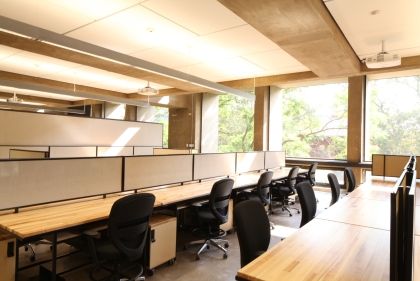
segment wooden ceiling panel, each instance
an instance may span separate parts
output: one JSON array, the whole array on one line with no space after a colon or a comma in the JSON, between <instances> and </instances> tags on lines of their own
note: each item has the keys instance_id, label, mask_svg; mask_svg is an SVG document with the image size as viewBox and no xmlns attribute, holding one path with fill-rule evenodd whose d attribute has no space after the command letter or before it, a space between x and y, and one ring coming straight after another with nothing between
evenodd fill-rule
<instances>
[{"instance_id":1,"label":"wooden ceiling panel","mask_svg":"<svg viewBox=\"0 0 420 281\"><path fill-rule=\"evenodd\" d=\"M322 1L302 0L286 0L282 1L270 0L265 1L253 0L217 0L275 43L297 60L321 77L328 77L338 75L352 75L360 72L360 61L350 46L326 8ZM328 53L327 61L325 56Z\"/></svg>"}]
</instances>

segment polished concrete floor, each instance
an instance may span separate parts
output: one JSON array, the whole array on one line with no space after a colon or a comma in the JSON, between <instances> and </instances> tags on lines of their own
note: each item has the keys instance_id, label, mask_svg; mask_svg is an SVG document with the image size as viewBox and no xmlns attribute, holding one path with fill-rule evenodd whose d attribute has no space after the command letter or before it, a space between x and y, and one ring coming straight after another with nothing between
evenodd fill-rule
<instances>
[{"instance_id":1,"label":"polished concrete floor","mask_svg":"<svg viewBox=\"0 0 420 281\"><path fill-rule=\"evenodd\" d=\"M184 243L197 239L187 231L182 231L177 234L177 246L176 261L174 265L170 266L166 263L157 267L153 276L148 276L147 271L145 273L146 280L155 281L206 280L235 280L236 273L240 268L240 251L236 233L229 234L225 237L229 241L228 256L227 260L223 258L223 252L213 247L203 252L200 256L200 260L195 260L195 254L199 247L198 245L188 247L187 251L183 249ZM275 224L275 229L271 231L271 238L270 247L280 242L282 237L287 237L299 228L301 217L294 209L291 218L287 212L282 212L280 208L275 214L269 216L270 221ZM82 268L63 275L62 276L67 281L85 281L89 280L89 272L93 265L89 265ZM89 257L85 253L80 253L64 259L59 262L58 269L83 263L88 261ZM316 196L319 201L317 208L317 214L321 213L329 204L331 197L329 192L316 191ZM37 268L24 271L19 274L19 280L38 280L37 276ZM38 245L34 247L37 254L37 260L41 260L45 256L50 254L48 245ZM20 251L20 264L29 264L29 252ZM64 253L74 251L74 248L64 244L59 245L59 252ZM300 208L299 201L293 207Z\"/></svg>"}]
</instances>

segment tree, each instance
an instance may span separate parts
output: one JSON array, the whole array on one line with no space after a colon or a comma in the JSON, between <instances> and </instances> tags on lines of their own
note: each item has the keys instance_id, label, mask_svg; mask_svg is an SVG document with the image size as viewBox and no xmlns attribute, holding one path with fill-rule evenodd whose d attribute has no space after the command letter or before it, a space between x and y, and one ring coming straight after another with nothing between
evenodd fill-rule
<instances>
[{"instance_id":1,"label":"tree","mask_svg":"<svg viewBox=\"0 0 420 281\"><path fill-rule=\"evenodd\" d=\"M254 114L254 102L248 99L228 94L219 96L219 124L218 135L219 133L218 148L218 152L240 152L253 151Z\"/></svg>"},{"instance_id":2,"label":"tree","mask_svg":"<svg viewBox=\"0 0 420 281\"><path fill-rule=\"evenodd\" d=\"M347 102L348 104L347 84L335 84L329 85L293 88L283 90L283 150L287 150L287 156L335 159L347 159Z\"/></svg>"}]
</instances>

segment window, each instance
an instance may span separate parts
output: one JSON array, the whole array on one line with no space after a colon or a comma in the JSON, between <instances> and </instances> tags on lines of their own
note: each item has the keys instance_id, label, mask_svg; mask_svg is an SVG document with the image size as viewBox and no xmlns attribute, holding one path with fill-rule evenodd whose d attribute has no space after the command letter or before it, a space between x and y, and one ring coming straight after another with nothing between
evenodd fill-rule
<instances>
[{"instance_id":1,"label":"window","mask_svg":"<svg viewBox=\"0 0 420 281\"><path fill-rule=\"evenodd\" d=\"M219 96L219 114L218 137L218 152L239 152L254 151L254 101L236 96L227 94Z\"/></svg>"},{"instance_id":2,"label":"window","mask_svg":"<svg viewBox=\"0 0 420 281\"><path fill-rule=\"evenodd\" d=\"M286 153L287 157L297 157L327 159L347 159L347 123L348 101L348 83L339 83L333 84L283 89L282 94L282 105L283 119L282 126L283 130L282 141L282 146Z\"/></svg>"},{"instance_id":3,"label":"window","mask_svg":"<svg viewBox=\"0 0 420 281\"><path fill-rule=\"evenodd\" d=\"M164 107L160 107L156 106L155 109L155 122L164 124L163 125L163 148L168 148L168 125L169 109Z\"/></svg>"},{"instance_id":4,"label":"window","mask_svg":"<svg viewBox=\"0 0 420 281\"><path fill-rule=\"evenodd\" d=\"M366 108L365 151L365 161L372 161L372 154L409 155L420 155L420 75L414 76L398 77L382 79L371 79L367 84Z\"/></svg>"}]
</instances>

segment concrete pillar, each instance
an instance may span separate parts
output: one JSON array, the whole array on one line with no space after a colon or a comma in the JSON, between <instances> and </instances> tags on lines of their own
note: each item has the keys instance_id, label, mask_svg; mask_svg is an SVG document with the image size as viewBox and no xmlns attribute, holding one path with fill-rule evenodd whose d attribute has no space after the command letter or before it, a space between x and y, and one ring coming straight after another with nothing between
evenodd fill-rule
<instances>
[{"instance_id":1,"label":"concrete pillar","mask_svg":"<svg viewBox=\"0 0 420 281\"><path fill-rule=\"evenodd\" d=\"M268 151L282 151L282 94L281 89L275 86L270 86L269 109L269 140Z\"/></svg>"},{"instance_id":2,"label":"concrete pillar","mask_svg":"<svg viewBox=\"0 0 420 281\"><path fill-rule=\"evenodd\" d=\"M269 130L268 132L269 124L269 108L270 90L270 86L265 86L261 87L255 87L255 95L256 97L254 111L254 151L264 151L268 150L269 138Z\"/></svg>"},{"instance_id":3,"label":"concrete pillar","mask_svg":"<svg viewBox=\"0 0 420 281\"><path fill-rule=\"evenodd\" d=\"M347 161L351 163L359 163L363 161L364 143L364 134L363 125L365 105L366 76L357 76L355 77L349 77L348 82L349 86L348 91L348 122ZM361 169L353 169L356 179L356 186L365 181L365 178Z\"/></svg>"},{"instance_id":4,"label":"concrete pillar","mask_svg":"<svg viewBox=\"0 0 420 281\"><path fill-rule=\"evenodd\" d=\"M208 93L203 93L202 108L202 140L201 153L214 153L218 151L218 127L219 121L218 117L219 109L219 95L212 94Z\"/></svg>"},{"instance_id":5,"label":"concrete pillar","mask_svg":"<svg viewBox=\"0 0 420 281\"><path fill-rule=\"evenodd\" d=\"M103 116L103 104L92 104L91 107L91 117L99 118L103 118L104 114Z\"/></svg>"},{"instance_id":6,"label":"concrete pillar","mask_svg":"<svg viewBox=\"0 0 420 281\"><path fill-rule=\"evenodd\" d=\"M136 121L137 110L137 106L131 105L125 105L125 111L124 120L129 121Z\"/></svg>"}]
</instances>

